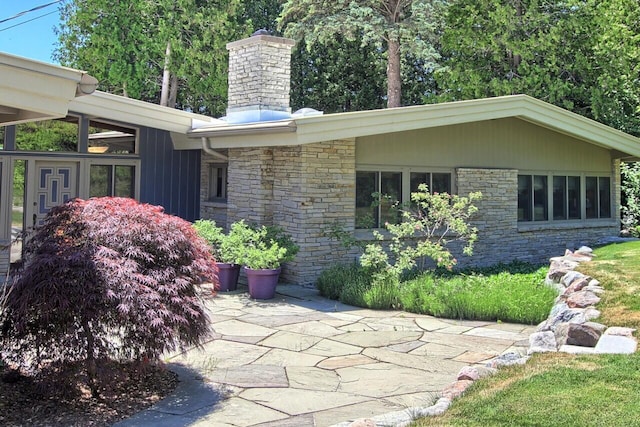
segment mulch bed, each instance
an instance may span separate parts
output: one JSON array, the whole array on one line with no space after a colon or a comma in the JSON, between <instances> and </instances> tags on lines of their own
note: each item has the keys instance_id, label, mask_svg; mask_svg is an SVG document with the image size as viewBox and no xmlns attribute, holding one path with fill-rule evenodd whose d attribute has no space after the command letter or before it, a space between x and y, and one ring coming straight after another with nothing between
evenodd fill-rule
<instances>
[{"instance_id":1,"label":"mulch bed","mask_svg":"<svg viewBox=\"0 0 640 427\"><path fill-rule=\"evenodd\" d=\"M177 375L162 366L150 365L143 367L129 363L106 362L101 364L101 375L103 387L100 398L92 398L86 383L86 378L79 374L72 376L70 380L61 382L48 375L45 379L26 375L10 369L0 361L0 426L108 426L132 415L152 405L166 396L176 388L178 381Z\"/></svg>"}]
</instances>

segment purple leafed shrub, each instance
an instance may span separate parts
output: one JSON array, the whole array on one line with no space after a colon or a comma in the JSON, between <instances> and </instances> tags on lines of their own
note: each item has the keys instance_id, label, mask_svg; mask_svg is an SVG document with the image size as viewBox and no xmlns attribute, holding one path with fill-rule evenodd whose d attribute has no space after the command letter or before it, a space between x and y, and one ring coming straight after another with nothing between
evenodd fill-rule
<instances>
[{"instance_id":1,"label":"purple leafed shrub","mask_svg":"<svg viewBox=\"0 0 640 427\"><path fill-rule=\"evenodd\" d=\"M131 199L119 198L95 198L88 201L76 199L51 210L44 223L25 244L24 263L10 278L11 291L8 296L4 313L0 312L2 324L1 344L9 359L36 370L42 367L42 362L69 363L84 361L92 393L99 394L95 383L96 363L103 359L128 360L157 360L163 352L200 344L210 334L209 322L195 286L204 280L217 283L217 269L206 242L197 236L190 223L179 218L165 214L161 207L141 204Z\"/></svg>"}]
</instances>

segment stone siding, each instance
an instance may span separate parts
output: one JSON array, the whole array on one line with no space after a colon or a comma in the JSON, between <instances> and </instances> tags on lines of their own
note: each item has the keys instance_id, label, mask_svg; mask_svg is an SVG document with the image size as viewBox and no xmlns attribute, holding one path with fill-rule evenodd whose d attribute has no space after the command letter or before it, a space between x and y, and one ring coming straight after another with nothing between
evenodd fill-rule
<instances>
[{"instance_id":1,"label":"stone siding","mask_svg":"<svg viewBox=\"0 0 640 427\"><path fill-rule=\"evenodd\" d=\"M254 223L280 226L287 230L300 247L300 251L294 261L286 264L283 269L282 280L295 283L313 283L320 272L339 260L344 260L346 250L333 240L323 236L328 227L337 220L348 229L353 229L355 210L355 140L340 140L290 147L229 149L228 192L228 205L227 217L230 224L241 219Z\"/></svg>"},{"instance_id":2,"label":"stone siding","mask_svg":"<svg viewBox=\"0 0 640 427\"><path fill-rule=\"evenodd\" d=\"M9 269L11 251L10 248L11 240L0 240L0 256L0 284L5 280L5 276ZM7 247L5 250L5 246Z\"/></svg>"},{"instance_id":3,"label":"stone siding","mask_svg":"<svg viewBox=\"0 0 640 427\"><path fill-rule=\"evenodd\" d=\"M517 260L535 263L546 263L551 255L561 252L568 248L577 248L583 245L591 245L605 237L614 236L619 233L618 221L595 221L587 223L581 221L553 224L517 223L517 181L518 171L511 169L481 169L459 168L457 174L458 194L463 195L476 191L482 192L484 198L475 204L480 209L472 224L478 228L478 239L474 248L474 256L457 255L460 266L470 265L485 266ZM615 178L613 187L616 207L619 203L619 178ZM619 212L615 212L615 218L619 219Z\"/></svg>"},{"instance_id":4,"label":"stone siding","mask_svg":"<svg viewBox=\"0 0 640 427\"><path fill-rule=\"evenodd\" d=\"M279 111L289 111L290 75L290 64L291 50L295 42L289 39L263 35L259 35L228 44L229 56L228 89L228 111L241 110L248 107L257 107Z\"/></svg>"}]
</instances>

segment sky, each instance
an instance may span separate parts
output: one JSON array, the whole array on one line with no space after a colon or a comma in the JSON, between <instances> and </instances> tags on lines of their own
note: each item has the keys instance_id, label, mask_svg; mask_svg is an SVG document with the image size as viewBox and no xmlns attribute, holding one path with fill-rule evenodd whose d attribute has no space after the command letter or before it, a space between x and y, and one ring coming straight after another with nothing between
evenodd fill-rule
<instances>
[{"instance_id":1,"label":"sky","mask_svg":"<svg viewBox=\"0 0 640 427\"><path fill-rule=\"evenodd\" d=\"M53 53L57 39L53 29L59 22L58 9L60 2L35 11L27 13L15 19L0 23L0 51L50 63L57 63L52 58ZM56 0L0 0L0 22L19 13L54 2Z\"/></svg>"}]
</instances>

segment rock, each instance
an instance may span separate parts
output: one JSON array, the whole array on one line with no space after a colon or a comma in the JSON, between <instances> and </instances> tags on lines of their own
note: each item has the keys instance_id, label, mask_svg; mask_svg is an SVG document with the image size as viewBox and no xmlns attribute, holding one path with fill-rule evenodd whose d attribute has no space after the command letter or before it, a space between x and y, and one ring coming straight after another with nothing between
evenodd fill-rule
<instances>
[{"instance_id":1,"label":"rock","mask_svg":"<svg viewBox=\"0 0 640 427\"><path fill-rule=\"evenodd\" d=\"M591 279L589 276L584 276L584 277L573 280L569 286L567 287L563 293L564 296L568 296L573 293L581 290L588 285Z\"/></svg>"},{"instance_id":2,"label":"rock","mask_svg":"<svg viewBox=\"0 0 640 427\"><path fill-rule=\"evenodd\" d=\"M581 246L578 250L573 253L575 253L588 256L593 256L593 249L587 246Z\"/></svg>"},{"instance_id":3,"label":"rock","mask_svg":"<svg viewBox=\"0 0 640 427\"><path fill-rule=\"evenodd\" d=\"M588 286L599 286L601 285L599 281L597 279L593 279L589 282Z\"/></svg>"},{"instance_id":4,"label":"rock","mask_svg":"<svg viewBox=\"0 0 640 427\"><path fill-rule=\"evenodd\" d=\"M442 397L452 400L458 397L463 394L470 385L474 382L470 380L459 380L454 382L445 388L442 393Z\"/></svg>"},{"instance_id":5,"label":"rock","mask_svg":"<svg viewBox=\"0 0 640 427\"><path fill-rule=\"evenodd\" d=\"M595 348L595 352L599 354L631 354L635 352L637 347L637 343L635 339L624 336L608 335L605 333L598 342Z\"/></svg>"},{"instance_id":6,"label":"rock","mask_svg":"<svg viewBox=\"0 0 640 427\"><path fill-rule=\"evenodd\" d=\"M555 317L560 313L564 311L569 309L568 305L564 302L557 302L552 308L550 312L549 317L550 319Z\"/></svg>"},{"instance_id":7,"label":"rock","mask_svg":"<svg viewBox=\"0 0 640 427\"><path fill-rule=\"evenodd\" d=\"M601 313L600 311L592 307L589 307L585 309L583 314L584 318L583 324L585 322L587 322L600 317Z\"/></svg>"},{"instance_id":8,"label":"rock","mask_svg":"<svg viewBox=\"0 0 640 427\"><path fill-rule=\"evenodd\" d=\"M376 427L376 423L373 420L369 419L358 419L349 424L349 427Z\"/></svg>"},{"instance_id":9,"label":"rock","mask_svg":"<svg viewBox=\"0 0 640 427\"><path fill-rule=\"evenodd\" d=\"M530 345L528 353L530 354L544 352L553 352L557 351L556 341L555 337L554 332L550 331L543 332L537 332L530 335L529 339Z\"/></svg>"},{"instance_id":10,"label":"rock","mask_svg":"<svg viewBox=\"0 0 640 427\"><path fill-rule=\"evenodd\" d=\"M630 338L633 338L633 333L637 330L633 328L623 327L610 327L603 333L606 335L622 336Z\"/></svg>"},{"instance_id":11,"label":"rock","mask_svg":"<svg viewBox=\"0 0 640 427\"><path fill-rule=\"evenodd\" d=\"M573 345L562 345L559 350L561 352L580 355L581 354L595 354L595 348L593 347L571 346Z\"/></svg>"},{"instance_id":12,"label":"rock","mask_svg":"<svg viewBox=\"0 0 640 427\"><path fill-rule=\"evenodd\" d=\"M478 371L480 378L482 378L487 377L493 375L499 371L495 368L486 366L478 366L474 368Z\"/></svg>"},{"instance_id":13,"label":"rock","mask_svg":"<svg viewBox=\"0 0 640 427\"><path fill-rule=\"evenodd\" d=\"M598 296L591 292L587 291L579 291L572 294L568 297L566 301L567 305L571 308L585 308L596 304L601 300Z\"/></svg>"},{"instance_id":14,"label":"rock","mask_svg":"<svg viewBox=\"0 0 640 427\"><path fill-rule=\"evenodd\" d=\"M554 331L557 325L561 323L584 323L588 320L592 320L586 318L584 309L572 308L567 308L560 311L554 316L549 318L547 322L547 326L550 331Z\"/></svg>"},{"instance_id":15,"label":"rock","mask_svg":"<svg viewBox=\"0 0 640 427\"><path fill-rule=\"evenodd\" d=\"M444 397L440 397L434 405L426 408L419 408L415 413L415 418L420 417L425 417L442 415L449 407L451 404L451 399ZM410 425L414 424L412 422Z\"/></svg>"},{"instance_id":16,"label":"rock","mask_svg":"<svg viewBox=\"0 0 640 427\"><path fill-rule=\"evenodd\" d=\"M573 282L573 281L586 277L586 276L579 272L575 271L570 271L561 278L561 282L565 287L569 287Z\"/></svg>"},{"instance_id":17,"label":"rock","mask_svg":"<svg viewBox=\"0 0 640 427\"><path fill-rule=\"evenodd\" d=\"M567 323L563 323L558 326L554 332L557 346L560 347L566 344L574 346L590 347L594 347L602 334L602 332L585 324Z\"/></svg>"},{"instance_id":18,"label":"rock","mask_svg":"<svg viewBox=\"0 0 640 427\"><path fill-rule=\"evenodd\" d=\"M606 331L607 327L606 325L600 323L594 322L587 322L586 321L585 326L588 326L593 329L599 332L601 336Z\"/></svg>"},{"instance_id":19,"label":"rock","mask_svg":"<svg viewBox=\"0 0 640 427\"><path fill-rule=\"evenodd\" d=\"M498 356L490 361L486 365L487 367L495 369L500 367L513 365L518 364L524 364L528 358L528 357L514 351L509 351Z\"/></svg>"},{"instance_id":20,"label":"rock","mask_svg":"<svg viewBox=\"0 0 640 427\"><path fill-rule=\"evenodd\" d=\"M559 282L562 277L572 270L564 266L557 262L553 262L546 277L546 283L555 283ZM558 266L554 266L555 263Z\"/></svg>"},{"instance_id":21,"label":"rock","mask_svg":"<svg viewBox=\"0 0 640 427\"><path fill-rule=\"evenodd\" d=\"M557 265L559 269L560 268L565 268L569 270L573 270L577 267L579 263L565 259L564 257L555 257L550 259L551 266Z\"/></svg>"},{"instance_id":22,"label":"rock","mask_svg":"<svg viewBox=\"0 0 640 427\"><path fill-rule=\"evenodd\" d=\"M581 290L583 290L591 292L597 295L602 295L605 291L602 287L598 286L596 286L588 285Z\"/></svg>"},{"instance_id":23,"label":"rock","mask_svg":"<svg viewBox=\"0 0 640 427\"><path fill-rule=\"evenodd\" d=\"M480 375L479 371L475 368L470 366L466 366L461 369L457 376L457 380L466 380L475 381L479 379Z\"/></svg>"}]
</instances>

